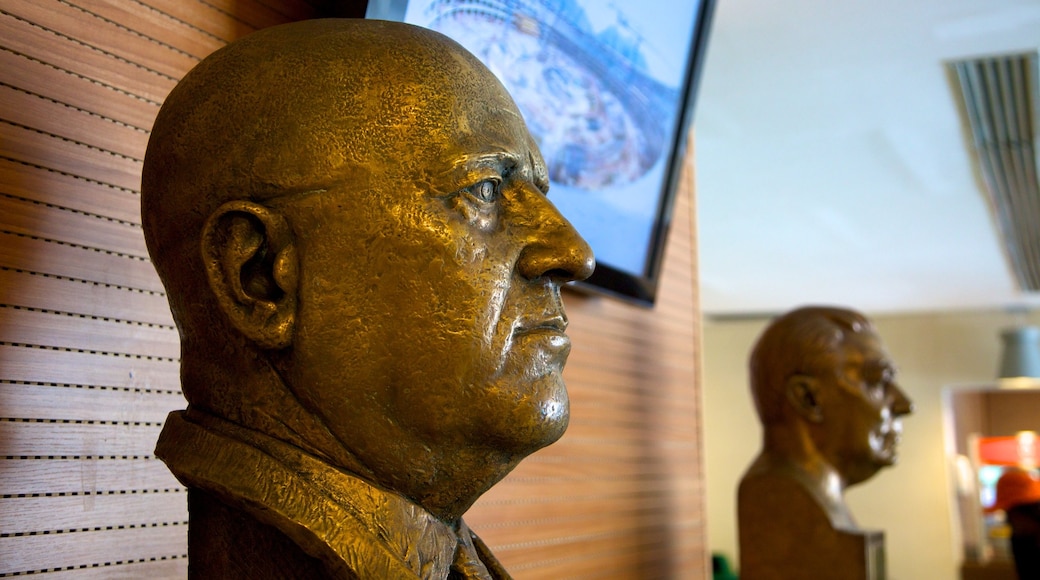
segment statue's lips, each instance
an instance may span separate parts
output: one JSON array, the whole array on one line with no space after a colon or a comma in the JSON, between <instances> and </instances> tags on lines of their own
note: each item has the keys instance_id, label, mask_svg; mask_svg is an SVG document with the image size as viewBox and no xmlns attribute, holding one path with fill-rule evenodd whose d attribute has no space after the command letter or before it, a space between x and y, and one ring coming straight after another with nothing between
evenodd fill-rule
<instances>
[{"instance_id":1,"label":"statue's lips","mask_svg":"<svg viewBox=\"0 0 1040 580\"><path fill-rule=\"evenodd\" d=\"M900 421L893 421L889 424L882 426L877 435L880 444L878 450L887 454L894 455L897 451L902 438L902 426Z\"/></svg>"},{"instance_id":2,"label":"statue's lips","mask_svg":"<svg viewBox=\"0 0 1040 580\"><path fill-rule=\"evenodd\" d=\"M883 449L886 451L895 451L899 444L901 440L901 436L895 433L886 434L883 440Z\"/></svg>"},{"instance_id":3,"label":"statue's lips","mask_svg":"<svg viewBox=\"0 0 1040 580\"><path fill-rule=\"evenodd\" d=\"M538 357L548 362L552 360L562 363L570 351L571 341L565 333L568 323L564 316L559 315L547 319L535 321L523 321L513 333L513 337L517 344L525 348L535 349Z\"/></svg>"},{"instance_id":4,"label":"statue's lips","mask_svg":"<svg viewBox=\"0 0 1040 580\"><path fill-rule=\"evenodd\" d=\"M558 337L570 342L565 333L568 326L568 321L564 315L559 314L543 319L523 319L518 322L513 332L514 339L528 336L533 337Z\"/></svg>"},{"instance_id":5,"label":"statue's lips","mask_svg":"<svg viewBox=\"0 0 1040 580\"><path fill-rule=\"evenodd\" d=\"M901 442L902 438L901 428L896 428L886 434L886 445L891 448L895 448Z\"/></svg>"}]
</instances>

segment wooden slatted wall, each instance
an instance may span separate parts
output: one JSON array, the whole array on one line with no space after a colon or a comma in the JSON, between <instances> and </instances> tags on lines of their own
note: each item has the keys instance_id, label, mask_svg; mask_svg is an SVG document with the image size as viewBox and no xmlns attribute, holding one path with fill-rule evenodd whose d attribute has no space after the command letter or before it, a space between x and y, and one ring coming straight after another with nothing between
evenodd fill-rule
<instances>
[{"instance_id":1,"label":"wooden slatted wall","mask_svg":"<svg viewBox=\"0 0 1040 580\"><path fill-rule=\"evenodd\" d=\"M0 0L0 576L45 573L46 578L183 578L186 573L186 493L153 454L154 442L168 411L183 407L178 374L179 343L161 286L147 258L139 218L140 167L150 127L163 99L179 78L200 59L236 37L261 27L310 16L305 2L269 5L249 0Z\"/></svg>"},{"instance_id":2,"label":"wooden slatted wall","mask_svg":"<svg viewBox=\"0 0 1040 580\"><path fill-rule=\"evenodd\" d=\"M177 338L162 290L143 249L138 208L139 173L148 130L165 94L195 62L232 39L262 27L314 15L309 0L0 0L0 577L32 574L55 578L184 578L186 569L186 494L151 452L167 411L185 406L179 391ZM691 176L686 176L670 239L660 303L651 311L605 299L567 294L574 348L567 374L572 400L572 425L563 441L530 458L475 506L467 518L519 579L602 578L699 578L707 576L698 409L695 273Z\"/></svg>"}]
</instances>

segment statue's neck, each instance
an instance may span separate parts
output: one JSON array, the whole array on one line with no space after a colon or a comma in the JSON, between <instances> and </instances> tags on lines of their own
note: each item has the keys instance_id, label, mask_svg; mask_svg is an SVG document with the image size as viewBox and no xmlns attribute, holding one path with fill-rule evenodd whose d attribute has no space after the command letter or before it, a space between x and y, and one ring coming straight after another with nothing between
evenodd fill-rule
<instances>
[{"instance_id":1,"label":"statue's neck","mask_svg":"<svg viewBox=\"0 0 1040 580\"><path fill-rule=\"evenodd\" d=\"M847 483L835 467L820 454L806 430L797 428L776 428L768 430L764 435L763 448L759 461L771 470L784 473L799 482L816 500L819 505L824 509L835 528L854 530L858 528L845 502L844 495Z\"/></svg>"}]
</instances>

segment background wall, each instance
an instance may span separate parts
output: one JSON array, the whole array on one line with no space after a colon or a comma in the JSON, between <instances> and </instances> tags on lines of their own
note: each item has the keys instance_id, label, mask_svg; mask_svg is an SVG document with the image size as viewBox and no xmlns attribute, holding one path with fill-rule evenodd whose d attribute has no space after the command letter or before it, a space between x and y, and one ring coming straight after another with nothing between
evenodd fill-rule
<instances>
[{"instance_id":1,"label":"background wall","mask_svg":"<svg viewBox=\"0 0 1040 580\"><path fill-rule=\"evenodd\" d=\"M31 574L55 578L184 578L187 516L183 490L151 453L167 412L185 406L179 391L177 333L142 242L138 204L141 161L153 118L167 92L198 60L236 37L270 25L315 16L322 8L339 15L362 12L365 2L310 2L306 0L0 0L0 577ZM652 311L597 297L566 294L574 348L566 374L572 400L572 426L561 442L532 457L478 503L466 517L518 579L586 577L635 578L703 578L707 573L699 412L696 277L690 153L670 236L658 306Z\"/></svg>"},{"instance_id":2,"label":"background wall","mask_svg":"<svg viewBox=\"0 0 1040 580\"><path fill-rule=\"evenodd\" d=\"M1009 326L1040 323L1040 313L1020 314L984 311L871 316L898 367L898 381L915 403L915 413L905 419L899 464L849 492L848 502L861 527L885 530L890 579L901 580L924 578L955 578L961 558L959 543L952 526L953 511L945 462L941 397L944 386L992 382L997 372L1001 346L998 332ZM752 345L766 324L766 319L717 321L708 319L704 325L704 413L709 531L709 547L738 559L735 492L740 476L760 449L761 431L748 390L746 364Z\"/></svg>"}]
</instances>

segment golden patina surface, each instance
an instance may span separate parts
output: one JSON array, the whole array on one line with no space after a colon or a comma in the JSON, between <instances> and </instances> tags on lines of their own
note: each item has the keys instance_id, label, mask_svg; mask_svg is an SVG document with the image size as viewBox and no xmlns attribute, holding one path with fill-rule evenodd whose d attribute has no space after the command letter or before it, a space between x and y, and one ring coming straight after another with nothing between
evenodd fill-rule
<instances>
[{"instance_id":1,"label":"golden patina surface","mask_svg":"<svg viewBox=\"0 0 1040 580\"><path fill-rule=\"evenodd\" d=\"M567 426L569 408L561 371L570 349L559 285L589 276L594 265L591 249L548 200L547 168L513 101L492 74L461 46L439 34L396 22L326 19L285 25L253 33L206 58L176 86L157 117L145 158L141 212L150 255L165 285L182 341L182 381L188 409L171 415L155 450L190 491L189 558L193 577L496 578L508 576L460 519L475 500L527 455L559 439Z\"/></svg>"},{"instance_id":2,"label":"golden patina surface","mask_svg":"<svg viewBox=\"0 0 1040 580\"><path fill-rule=\"evenodd\" d=\"M883 534L860 530L844 500L845 489L868 479L883 468L895 464L901 429L901 417L912 412L912 404L895 380L895 368L872 324L861 314L844 308L806 307L788 313L769 324L751 353L750 368L751 389L763 430L763 449L742 478L738 492L741 578L789 580L810 578L877 579L884 576Z\"/></svg>"}]
</instances>

